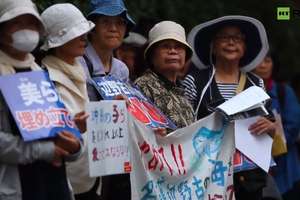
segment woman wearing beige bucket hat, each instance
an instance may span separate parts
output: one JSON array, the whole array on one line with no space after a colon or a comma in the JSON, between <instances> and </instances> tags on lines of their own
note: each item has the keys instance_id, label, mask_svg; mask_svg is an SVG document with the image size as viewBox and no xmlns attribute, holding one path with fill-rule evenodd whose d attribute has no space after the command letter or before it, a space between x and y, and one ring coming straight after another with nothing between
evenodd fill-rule
<instances>
[{"instance_id":1,"label":"woman wearing beige bucket hat","mask_svg":"<svg viewBox=\"0 0 300 200\"><path fill-rule=\"evenodd\" d=\"M144 53L145 58L149 65L150 69L147 70L144 75L138 78L135 82L136 84L141 90L155 105L175 123L178 128L186 126L193 122L193 111L192 107L188 101L184 96L182 91L178 84L178 76L181 72L185 64L191 57L193 52L191 47L187 44L184 29L181 25L171 21L162 21L154 26L149 32L149 36L148 45Z\"/></svg>"},{"instance_id":2,"label":"woman wearing beige bucket hat","mask_svg":"<svg viewBox=\"0 0 300 200\"><path fill-rule=\"evenodd\" d=\"M257 76L250 72L253 69L262 61L268 51L269 47L265 28L261 22L253 18L245 16L225 16L200 24L193 28L188 37L189 44L194 47L195 53L192 59L194 67L192 71L186 76L185 83L187 95L193 102L197 119L200 119L215 111L216 106L231 98L240 92L254 85L263 87L263 81ZM240 152L237 149L234 158L234 181L235 195L237 200L258 200L262 199L262 189L265 187L267 174ZM275 130L274 118L270 112L260 112L255 114L260 118L247 129L254 135L268 134L272 135ZM200 71L196 68L203 68ZM266 111L264 107L261 111Z\"/></svg>"},{"instance_id":3,"label":"woman wearing beige bucket hat","mask_svg":"<svg viewBox=\"0 0 300 200\"><path fill-rule=\"evenodd\" d=\"M74 118L74 120L81 133L85 133L86 129L86 121L88 114L84 112L86 103L88 99L86 84L86 78L83 66L79 62L79 57L83 55L85 50L87 34L95 25L84 17L80 10L73 5L68 3L64 3L60 4L55 4L46 9L41 15L41 17L45 25L46 33L46 37L41 49L47 51L47 56L42 59L42 66L46 68L49 73L50 79L54 82L59 95L68 110ZM82 193L89 192L93 187L96 182L96 178L90 178L88 174L88 163L87 146L84 146L83 155L76 161L71 163L67 163L67 174L71 184L76 199L81 199L76 197L78 195ZM85 144L88 135L84 134L82 136ZM95 198L89 197L92 200Z\"/></svg>"},{"instance_id":4,"label":"woman wearing beige bucket hat","mask_svg":"<svg viewBox=\"0 0 300 200\"><path fill-rule=\"evenodd\" d=\"M72 138L66 140L58 136L55 140L48 140L29 142L24 142L8 108L1 95L0 98L0 179L0 200L66 200L70 199L70 193L67 184L65 173L65 168L62 164L62 160L69 157L70 151L78 151L80 147L79 141ZM40 34L44 32L43 24L34 4L29 0L0 0L0 76L5 75L34 70L41 70L35 62L33 56L29 53L38 45ZM64 147L58 144L64 142Z\"/></svg>"}]
</instances>

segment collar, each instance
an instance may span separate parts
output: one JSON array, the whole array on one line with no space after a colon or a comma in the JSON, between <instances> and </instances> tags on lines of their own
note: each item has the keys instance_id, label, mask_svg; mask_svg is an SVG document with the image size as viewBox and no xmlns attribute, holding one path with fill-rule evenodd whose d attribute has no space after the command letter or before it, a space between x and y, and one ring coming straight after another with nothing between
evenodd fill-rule
<instances>
[{"instance_id":1,"label":"collar","mask_svg":"<svg viewBox=\"0 0 300 200\"><path fill-rule=\"evenodd\" d=\"M90 42L88 42L88 45L85 51L85 55L87 56L91 63L93 67L94 76L102 76L114 74L117 70L118 72L117 64L118 64L116 60L112 54L111 64L111 68L109 73L106 73L104 67L103 63L102 63L101 59L98 55L96 51Z\"/></svg>"}]
</instances>

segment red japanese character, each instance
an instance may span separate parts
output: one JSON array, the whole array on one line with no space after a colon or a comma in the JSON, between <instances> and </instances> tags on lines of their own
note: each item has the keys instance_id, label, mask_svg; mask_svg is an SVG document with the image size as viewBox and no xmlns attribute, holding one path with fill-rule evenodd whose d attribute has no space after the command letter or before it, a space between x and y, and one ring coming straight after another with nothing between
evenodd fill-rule
<instances>
[{"instance_id":1,"label":"red japanese character","mask_svg":"<svg viewBox=\"0 0 300 200\"><path fill-rule=\"evenodd\" d=\"M46 128L50 127L50 121L46 113L44 112L46 111L41 110L37 110L35 113L35 121L37 125L41 127Z\"/></svg>"},{"instance_id":2,"label":"red japanese character","mask_svg":"<svg viewBox=\"0 0 300 200\"><path fill-rule=\"evenodd\" d=\"M19 112L20 111L16 112L17 120L19 121L21 128L26 130L28 131L32 131L38 129L39 129L39 127L36 122L34 118L34 115L32 111L21 111Z\"/></svg>"}]
</instances>

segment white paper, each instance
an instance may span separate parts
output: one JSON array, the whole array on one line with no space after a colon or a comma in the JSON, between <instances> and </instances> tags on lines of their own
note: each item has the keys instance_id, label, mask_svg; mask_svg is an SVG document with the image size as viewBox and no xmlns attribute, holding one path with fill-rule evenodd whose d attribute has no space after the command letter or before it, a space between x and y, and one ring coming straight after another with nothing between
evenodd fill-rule
<instances>
[{"instance_id":1,"label":"white paper","mask_svg":"<svg viewBox=\"0 0 300 200\"><path fill-rule=\"evenodd\" d=\"M263 134L258 136L251 134L248 130L249 126L254 123L255 123L258 118L259 117L253 117L248 119L236 120L235 123L235 142L236 148L246 156L257 165L265 171L268 172L270 166L271 158L271 152L273 139L267 134Z\"/></svg>"},{"instance_id":2,"label":"white paper","mask_svg":"<svg viewBox=\"0 0 300 200\"><path fill-rule=\"evenodd\" d=\"M87 121L88 147L89 169L90 175L91 177L108 175L124 173L131 171L128 142L128 126L127 113L125 101L121 101L111 101L89 102L87 105L87 111L90 115Z\"/></svg>"},{"instance_id":3,"label":"white paper","mask_svg":"<svg viewBox=\"0 0 300 200\"><path fill-rule=\"evenodd\" d=\"M270 98L266 92L260 87L256 86L252 86L227 101L217 107L222 110L228 115L232 115L241 112L245 111L252 107L255 107L262 102Z\"/></svg>"}]
</instances>

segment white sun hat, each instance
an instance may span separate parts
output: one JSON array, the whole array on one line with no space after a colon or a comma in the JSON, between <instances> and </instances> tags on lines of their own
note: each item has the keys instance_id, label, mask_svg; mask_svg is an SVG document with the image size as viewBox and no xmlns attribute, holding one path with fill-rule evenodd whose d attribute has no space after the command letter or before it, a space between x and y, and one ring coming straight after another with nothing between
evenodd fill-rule
<instances>
[{"instance_id":1,"label":"white sun hat","mask_svg":"<svg viewBox=\"0 0 300 200\"><path fill-rule=\"evenodd\" d=\"M153 45L159 42L164 40L171 39L181 43L185 45L187 54L186 60L187 60L192 57L193 51L193 50L186 40L185 29L179 24L175 22L171 21L163 21L158 23L149 31L148 38L148 45L144 52L144 56L147 60L149 51Z\"/></svg>"},{"instance_id":2,"label":"white sun hat","mask_svg":"<svg viewBox=\"0 0 300 200\"><path fill-rule=\"evenodd\" d=\"M32 15L38 19L41 23L42 25L42 21L40 16L34 3L30 0L0 0L0 23L2 23L8 21L21 15L28 14Z\"/></svg>"},{"instance_id":3,"label":"white sun hat","mask_svg":"<svg viewBox=\"0 0 300 200\"><path fill-rule=\"evenodd\" d=\"M46 38L44 43L41 49L46 50L64 45L66 43L88 32L94 28L94 23L86 19L78 8L71 4L67 3L60 4L56 4L51 6L44 11L41 15L43 21L46 29Z\"/></svg>"}]
</instances>

